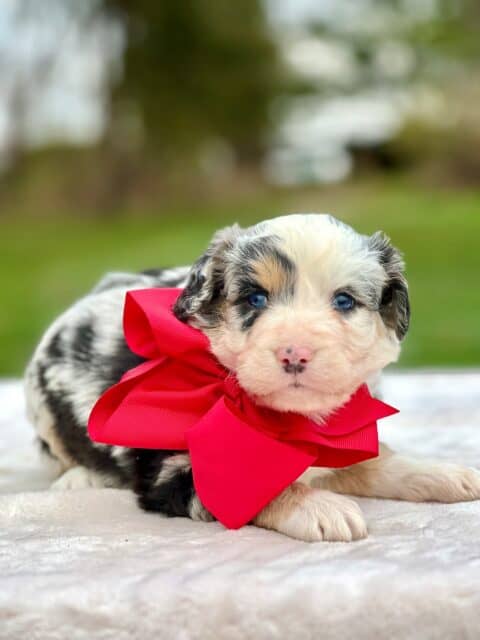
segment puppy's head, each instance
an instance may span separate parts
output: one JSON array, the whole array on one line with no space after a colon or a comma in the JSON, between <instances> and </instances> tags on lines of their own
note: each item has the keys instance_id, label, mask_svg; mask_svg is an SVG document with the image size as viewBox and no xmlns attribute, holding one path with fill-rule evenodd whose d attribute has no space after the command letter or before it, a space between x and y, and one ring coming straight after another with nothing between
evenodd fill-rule
<instances>
[{"instance_id":1,"label":"puppy's head","mask_svg":"<svg viewBox=\"0 0 480 640\"><path fill-rule=\"evenodd\" d=\"M398 357L401 341L407 332L409 321L409 301L401 256L381 232L369 237L358 234L350 227L327 215L308 214L276 218L246 229L235 226L216 233L208 250L192 268L186 287L173 309L178 318L199 328L209 337L212 351L223 365L235 373L241 386L261 404L279 410L324 415L345 402L358 386Z\"/></svg>"}]
</instances>

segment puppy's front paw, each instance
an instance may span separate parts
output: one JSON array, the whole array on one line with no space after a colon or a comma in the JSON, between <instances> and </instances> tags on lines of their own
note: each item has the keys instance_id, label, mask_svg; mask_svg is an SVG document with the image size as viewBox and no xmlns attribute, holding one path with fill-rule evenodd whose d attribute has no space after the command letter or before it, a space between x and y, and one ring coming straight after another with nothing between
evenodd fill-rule
<instances>
[{"instance_id":1,"label":"puppy's front paw","mask_svg":"<svg viewBox=\"0 0 480 640\"><path fill-rule=\"evenodd\" d=\"M367 527L359 506L353 500L325 490L313 490L306 495L301 503L297 505L281 524L281 530L289 536L310 542L319 541L340 541L347 542L367 537Z\"/></svg>"},{"instance_id":2,"label":"puppy's front paw","mask_svg":"<svg viewBox=\"0 0 480 640\"><path fill-rule=\"evenodd\" d=\"M480 499L480 473L476 470L453 464L437 464L428 469L414 474L407 480L411 493L410 499L418 501L434 501L450 503Z\"/></svg>"},{"instance_id":3,"label":"puppy's front paw","mask_svg":"<svg viewBox=\"0 0 480 640\"><path fill-rule=\"evenodd\" d=\"M65 472L51 485L51 489L61 491L91 488L102 488L106 486L104 479L96 473L81 466L76 466L69 469Z\"/></svg>"},{"instance_id":4,"label":"puppy's front paw","mask_svg":"<svg viewBox=\"0 0 480 640\"><path fill-rule=\"evenodd\" d=\"M295 483L263 510L255 520L255 525L273 529L291 537L308 542L323 541L338 541L347 542L367 537L367 527L363 516L359 507L353 500L325 490L311 489L299 483Z\"/></svg>"}]
</instances>

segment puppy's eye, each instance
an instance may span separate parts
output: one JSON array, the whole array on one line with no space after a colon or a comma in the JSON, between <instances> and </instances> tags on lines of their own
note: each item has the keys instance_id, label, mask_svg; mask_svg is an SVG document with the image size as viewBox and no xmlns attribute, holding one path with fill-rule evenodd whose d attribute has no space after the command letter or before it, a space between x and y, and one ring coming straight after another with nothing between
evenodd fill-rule
<instances>
[{"instance_id":1,"label":"puppy's eye","mask_svg":"<svg viewBox=\"0 0 480 640\"><path fill-rule=\"evenodd\" d=\"M253 307L257 309L261 309L266 307L268 299L266 294L262 292L258 291L250 294L247 298L247 302Z\"/></svg>"},{"instance_id":2,"label":"puppy's eye","mask_svg":"<svg viewBox=\"0 0 480 640\"><path fill-rule=\"evenodd\" d=\"M347 311L351 310L355 307L356 303L355 299L349 294L345 292L339 292L334 297L332 303L334 308L339 311Z\"/></svg>"}]
</instances>

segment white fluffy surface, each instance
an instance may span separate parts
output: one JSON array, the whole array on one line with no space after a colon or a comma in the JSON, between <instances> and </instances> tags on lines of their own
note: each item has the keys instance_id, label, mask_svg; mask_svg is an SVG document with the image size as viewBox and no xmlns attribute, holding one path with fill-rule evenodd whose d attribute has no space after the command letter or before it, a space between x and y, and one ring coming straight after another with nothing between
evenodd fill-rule
<instances>
[{"instance_id":1,"label":"white fluffy surface","mask_svg":"<svg viewBox=\"0 0 480 640\"><path fill-rule=\"evenodd\" d=\"M167 519L140 511L128 491L101 489L54 492L46 490L51 479L41 465L32 444L32 433L23 416L23 399L19 382L0 384L0 630L0 639L82 640L137 639L185 640L194 639L257 640L283 638L290 640L352 638L424 639L478 638L480 625L480 502L453 505L415 504L359 498L367 518L370 538L356 543L304 543L249 526L237 532L224 530L220 524L194 523L184 519ZM385 421L380 429L384 440L399 451L480 466L480 373L393 374L384 379L384 399L402 409L401 414Z\"/></svg>"}]
</instances>

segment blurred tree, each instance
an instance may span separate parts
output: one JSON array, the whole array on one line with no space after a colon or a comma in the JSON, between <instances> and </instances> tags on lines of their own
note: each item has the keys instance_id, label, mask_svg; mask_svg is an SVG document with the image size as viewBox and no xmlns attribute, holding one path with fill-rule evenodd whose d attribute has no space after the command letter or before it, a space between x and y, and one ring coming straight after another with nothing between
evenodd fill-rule
<instances>
[{"instance_id":1,"label":"blurred tree","mask_svg":"<svg viewBox=\"0 0 480 640\"><path fill-rule=\"evenodd\" d=\"M271 28L287 0L246 0L223 3L204 0L8 0L13 12L10 26L0 31L0 121L6 121L7 142L0 151L9 156L13 171L29 163L22 150L54 140L98 145L81 153L63 149L57 156L51 149L43 151L38 166L49 167L52 186L66 202L78 202L101 209L112 209L126 202L129 194L143 193L156 202L160 180L188 167L183 173L195 177L195 171L216 153L216 166L232 157L240 164L257 167L275 127L291 105L288 100L275 100L303 87L310 93L316 92L311 102L317 110L322 98L385 88L403 89L416 81L446 85L461 75L469 83L471 70L480 68L480 2L476 0L347 0L311 2L319 16L289 30ZM70 125L81 118L68 100L69 89L84 79L99 113L92 137L79 140L65 134L61 115L71 110ZM318 40L335 46L316 49L308 64L318 75L310 77L293 64L290 76L282 63L295 41ZM66 77L66 101L41 100L47 92L55 93ZM34 167L24 183L48 185L48 177ZM15 182L0 175L0 197ZM346 63L336 71L332 51ZM39 131L48 130L50 125L51 138L39 136ZM318 73L318 67L329 68L329 77ZM296 12L304 3L290 0Z\"/></svg>"},{"instance_id":2,"label":"blurred tree","mask_svg":"<svg viewBox=\"0 0 480 640\"><path fill-rule=\"evenodd\" d=\"M100 0L84 0L80 3L73 0L43 0L41 4L35 0L11 0L0 6L0 123L0 164L14 169L29 148L62 139L81 141L76 125L79 119L81 125L86 103L94 102L101 113L101 104L118 70L116 61L121 50L121 33L118 26L99 15ZM65 118L70 106L73 116ZM71 132L76 129L76 134L69 136Z\"/></svg>"},{"instance_id":3,"label":"blurred tree","mask_svg":"<svg viewBox=\"0 0 480 640\"><path fill-rule=\"evenodd\" d=\"M357 171L397 171L419 166L428 157L429 161L436 157L444 167L444 174L466 176L471 184L479 181L480 167L477 141L480 134L480 117L477 106L478 100L468 85L479 86L480 74L480 1L476 0L344 0L335 3L317 3L303 32L297 28L300 54L302 42L307 39L311 51L329 51L340 61L339 72L314 75L313 82L316 86L314 108L339 96L351 101L359 96L388 101L401 114L397 123L408 121L405 130L396 124L386 131L385 137L363 137L355 131L347 150ZM443 144L426 144L428 139L442 138ZM275 0L266 0L274 11ZM296 57L305 64L305 55ZM316 70L311 62L306 68ZM396 139L405 135L405 141ZM455 146L455 154L449 152Z\"/></svg>"},{"instance_id":4,"label":"blurred tree","mask_svg":"<svg viewBox=\"0 0 480 640\"><path fill-rule=\"evenodd\" d=\"M87 166L78 153L63 154L73 171L63 163L54 172L61 193L99 209L114 209L136 190L158 190L158 182L188 166L186 174L193 175L201 167L225 161L256 168L263 155L271 127L270 108L273 99L287 87L277 48L261 0L244 0L240 3L216 3L211 0L51 0L15 0L14 12L10 17L9 33L21 35L29 54L18 58L19 47L12 38L3 49L0 32L0 90L4 79L10 81L8 114L9 145L3 149L11 170L9 177L0 184L3 191L13 184L12 173L18 175L28 162L21 152L28 147L37 101L58 84L57 69L68 56L70 60L90 59L90 78L98 78L98 102L104 109L103 130ZM107 37L110 33L123 35L120 47L117 38ZM67 85L76 79L67 76Z\"/></svg>"},{"instance_id":5,"label":"blurred tree","mask_svg":"<svg viewBox=\"0 0 480 640\"><path fill-rule=\"evenodd\" d=\"M308 29L313 36L335 43L351 54L355 64L355 73L351 74L346 81L342 78L322 87L323 91L350 92L378 87L392 86L405 87L409 82L421 79L431 83L447 84L452 77L460 72L467 74L473 69L478 69L480 61L480 3L475 0L376 0L363 0L355 4L354 11L350 2L339 2L332 11L311 20Z\"/></svg>"},{"instance_id":6,"label":"blurred tree","mask_svg":"<svg viewBox=\"0 0 480 640\"><path fill-rule=\"evenodd\" d=\"M17 0L6 7L10 24L2 26L10 38L0 38L0 93L2 100L3 119L6 123L2 153L4 165L16 165L28 144L29 127L33 112L38 105L38 97L52 79L59 61L63 41L67 37L68 28L72 23L71 17L73 6L64 0L46 0L41 4L33 0ZM89 1L82 6L78 5L75 9L75 25L80 30L87 28ZM46 12L55 17L50 24L43 21Z\"/></svg>"},{"instance_id":7,"label":"blurred tree","mask_svg":"<svg viewBox=\"0 0 480 640\"><path fill-rule=\"evenodd\" d=\"M270 35L260 0L243 0L239 3L220 3L210 0L104 0L104 7L108 14L125 25L127 39L121 80L113 92L113 124L137 112L143 129L145 147L168 158L195 152L209 139L220 138L231 144L239 161L256 161L261 156L269 126L269 109L272 99L278 94L281 82L275 46Z\"/></svg>"}]
</instances>

